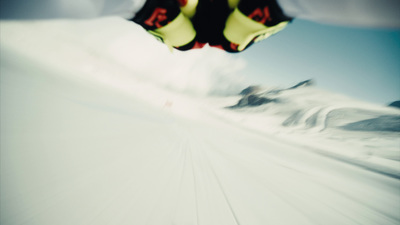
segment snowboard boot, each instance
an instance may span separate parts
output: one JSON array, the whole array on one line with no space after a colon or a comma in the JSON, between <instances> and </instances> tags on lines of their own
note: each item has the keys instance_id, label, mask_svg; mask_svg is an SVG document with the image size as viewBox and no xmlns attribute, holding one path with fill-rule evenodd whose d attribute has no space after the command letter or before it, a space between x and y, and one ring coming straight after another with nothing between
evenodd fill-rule
<instances>
[{"instance_id":1,"label":"snowboard boot","mask_svg":"<svg viewBox=\"0 0 400 225\"><path fill-rule=\"evenodd\" d=\"M188 50L203 47L196 42L196 32L189 18L182 12L180 7L185 8L186 15L194 15L196 6L193 9L193 4L188 5L186 0L180 0L180 3L176 0L147 0L143 7L135 16L132 21L142 26L147 31L160 41L167 45L170 49L175 48L179 50Z\"/></svg>"},{"instance_id":2,"label":"snowboard boot","mask_svg":"<svg viewBox=\"0 0 400 225\"><path fill-rule=\"evenodd\" d=\"M225 27L223 31L223 36L226 38L226 42L222 45L225 50L231 52L239 52L244 50L254 43L267 38L285 28L292 19L292 18L285 16L282 10L276 0L243 0L238 3L238 6L230 14L226 21Z\"/></svg>"}]
</instances>

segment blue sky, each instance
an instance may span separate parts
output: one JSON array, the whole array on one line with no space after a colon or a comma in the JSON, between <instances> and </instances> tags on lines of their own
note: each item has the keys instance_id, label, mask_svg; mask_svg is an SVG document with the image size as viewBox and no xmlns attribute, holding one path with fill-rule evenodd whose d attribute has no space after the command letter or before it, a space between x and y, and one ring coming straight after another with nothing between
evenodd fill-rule
<instances>
[{"instance_id":1,"label":"blue sky","mask_svg":"<svg viewBox=\"0 0 400 225\"><path fill-rule=\"evenodd\" d=\"M268 39L258 43L238 55L246 59L248 65L244 71L248 77L256 83L286 86L305 79L314 78L318 87L338 92L361 99L377 103L384 104L400 99L400 30L371 29L333 26L300 20L296 20L283 31Z\"/></svg>"}]
</instances>

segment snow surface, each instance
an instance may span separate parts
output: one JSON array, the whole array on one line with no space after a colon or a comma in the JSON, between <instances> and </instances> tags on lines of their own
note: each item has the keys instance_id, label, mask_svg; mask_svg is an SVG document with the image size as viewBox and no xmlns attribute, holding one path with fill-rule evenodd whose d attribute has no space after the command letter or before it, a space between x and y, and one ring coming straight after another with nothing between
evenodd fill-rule
<instances>
[{"instance_id":1,"label":"snow surface","mask_svg":"<svg viewBox=\"0 0 400 225\"><path fill-rule=\"evenodd\" d=\"M1 121L0 125L1 175L1 208L0 225L27 224L31 225L146 224L196 224L207 225L240 224L250 225L281 224L285 225L322 224L342 225L347 224L400 224L400 139L398 129L399 110L366 103L311 87L305 87L274 94L278 101L260 107L233 109L225 108L237 103L239 96L224 97L204 94L225 94L237 92L245 83L237 72L246 63L210 50L185 54L171 53L160 45L147 38L146 34L131 28L131 24L116 18L89 21L59 21L1 22ZM151 45L156 49L157 55L137 54L144 52ZM148 40L131 46L126 43Z\"/></svg>"}]
</instances>

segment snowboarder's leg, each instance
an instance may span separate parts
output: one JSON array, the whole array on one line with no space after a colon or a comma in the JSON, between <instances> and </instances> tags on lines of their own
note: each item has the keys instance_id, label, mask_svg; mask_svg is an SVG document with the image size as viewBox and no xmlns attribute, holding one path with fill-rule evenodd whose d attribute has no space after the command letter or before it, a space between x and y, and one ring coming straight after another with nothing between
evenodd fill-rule
<instances>
[{"instance_id":1,"label":"snowboarder's leg","mask_svg":"<svg viewBox=\"0 0 400 225\"><path fill-rule=\"evenodd\" d=\"M193 26L191 19L190 21L190 16L194 16L197 3L192 6L187 4L194 1L162 0L147 0L143 7L135 15L132 19L132 21L142 26L146 30L169 47L181 50L189 50L195 48L201 48L205 44L197 42L197 32ZM184 14L180 8L189 10L184 10Z\"/></svg>"},{"instance_id":2,"label":"snowboarder's leg","mask_svg":"<svg viewBox=\"0 0 400 225\"><path fill-rule=\"evenodd\" d=\"M223 31L223 35L225 39L229 44L222 43L223 49L229 52L240 52L244 50L254 43L267 38L277 33L286 27L293 18L286 16L279 4L276 0L242 0L233 10L227 18Z\"/></svg>"},{"instance_id":3,"label":"snowboarder's leg","mask_svg":"<svg viewBox=\"0 0 400 225\"><path fill-rule=\"evenodd\" d=\"M225 39L229 44L224 49L231 52L241 52L253 43L266 38L278 32L284 28L292 18L297 19L306 19L321 23L327 23L345 26L350 26L382 28L400 28L400 0L241 0L236 8L229 16L226 21L226 25L223 32ZM228 46L235 46L232 49Z\"/></svg>"}]
</instances>

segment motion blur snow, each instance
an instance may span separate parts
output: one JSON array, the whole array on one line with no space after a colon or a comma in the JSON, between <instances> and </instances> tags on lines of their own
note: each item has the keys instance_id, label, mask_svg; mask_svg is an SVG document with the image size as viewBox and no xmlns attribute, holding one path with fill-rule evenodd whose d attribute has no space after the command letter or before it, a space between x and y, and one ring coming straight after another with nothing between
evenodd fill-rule
<instances>
[{"instance_id":1,"label":"motion blur snow","mask_svg":"<svg viewBox=\"0 0 400 225\"><path fill-rule=\"evenodd\" d=\"M398 224L400 220L400 140L398 126L399 110L358 101L342 95L330 93L311 86L280 91L260 89L257 94L277 100L257 107L228 108L243 98L237 94L249 84L240 73L247 63L212 49L185 54L177 52L173 54L132 24L116 18L106 18L98 20L78 21L59 21L1 22L1 119L0 123L1 177L1 224L59 225L118 224L200 224L204 225L241 224L297 224Z\"/></svg>"}]
</instances>

